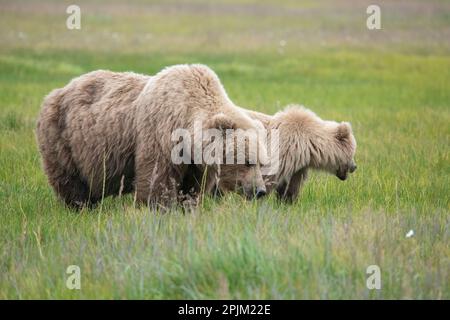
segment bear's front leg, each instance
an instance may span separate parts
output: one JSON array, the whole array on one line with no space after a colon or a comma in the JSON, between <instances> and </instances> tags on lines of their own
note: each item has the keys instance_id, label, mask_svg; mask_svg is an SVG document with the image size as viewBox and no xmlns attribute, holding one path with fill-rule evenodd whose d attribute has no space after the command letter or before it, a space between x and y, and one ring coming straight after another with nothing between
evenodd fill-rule
<instances>
[{"instance_id":1,"label":"bear's front leg","mask_svg":"<svg viewBox=\"0 0 450 320\"><path fill-rule=\"evenodd\" d=\"M279 198L287 202L291 203L296 200L302 187L308 176L308 171L306 167L294 173L287 183L284 183L277 187L277 194Z\"/></svg>"},{"instance_id":2,"label":"bear's front leg","mask_svg":"<svg viewBox=\"0 0 450 320\"><path fill-rule=\"evenodd\" d=\"M218 184L218 169L212 166L197 165L191 164L185 172L183 179L182 188L181 188L184 194L188 194L199 197L203 194L209 194L215 196L218 191L217 182Z\"/></svg>"},{"instance_id":3,"label":"bear's front leg","mask_svg":"<svg viewBox=\"0 0 450 320\"><path fill-rule=\"evenodd\" d=\"M162 209L168 209L177 204L182 180L179 171L174 167L170 161L160 161L146 157L143 157L136 159L135 183L136 201L149 206Z\"/></svg>"}]
</instances>

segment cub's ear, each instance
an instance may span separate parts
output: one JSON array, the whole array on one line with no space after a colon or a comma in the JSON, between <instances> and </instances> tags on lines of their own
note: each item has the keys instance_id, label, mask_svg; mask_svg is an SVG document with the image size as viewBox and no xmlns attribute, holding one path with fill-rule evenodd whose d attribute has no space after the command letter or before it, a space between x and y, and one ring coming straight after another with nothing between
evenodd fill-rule
<instances>
[{"instance_id":1,"label":"cub's ear","mask_svg":"<svg viewBox=\"0 0 450 320\"><path fill-rule=\"evenodd\" d=\"M338 126L336 133L336 136L337 140L342 141L343 141L347 140L350 136L352 132L352 129L350 123L346 122L341 122Z\"/></svg>"},{"instance_id":2,"label":"cub's ear","mask_svg":"<svg viewBox=\"0 0 450 320\"><path fill-rule=\"evenodd\" d=\"M209 128L213 128L221 130L232 129L236 129L236 124L233 119L223 113L219 113L215 115L208 121L208 123L207 127Z\"/></svg>"}]
</instances>

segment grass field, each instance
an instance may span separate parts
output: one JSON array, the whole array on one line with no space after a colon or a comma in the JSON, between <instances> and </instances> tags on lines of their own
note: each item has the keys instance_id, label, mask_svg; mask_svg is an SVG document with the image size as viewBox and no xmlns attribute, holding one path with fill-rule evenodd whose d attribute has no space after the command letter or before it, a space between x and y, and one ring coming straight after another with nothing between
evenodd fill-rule
<instances>
[{"instance_id":1,"label":"grass field","mask_svg":"<svg viewBox=\"0 0 450 320\"><path fill-rule=\"evenodd\" d=\"M159 298L382 299L450 299L450 3L446 1L380 1L383 30L366 30L366 1L287 1L283 3L251 0L214 2L126 2L78 1L82 14L82 30L66 30L66 1L0 1L0 298L76 299L81 298ZM65 85L71 78L97 68L153 74L167 65L195 62L207 64L219 74L232 100L241 106L272 113L289 103L303 103L323 118L351 122L358 144L356 159L359 168L346 183L322 173L313 173L299 200L291 205L280 204L272 197L257 201L246 201L233 193L220 200L207 199L197 211L187 214L177 211L164 214L134 208L132 196L105 200L98 208L77 214L64 207L52 193L42 169L34 135L35 122L42 99L51 89ZM81 290L66 289L66 267L77 264L81 270ZM366 267L377 264L381 270L381 291L366 288ZM414 237L405 237L409 230L414 230Z\"/></svg>"}]
</instances>

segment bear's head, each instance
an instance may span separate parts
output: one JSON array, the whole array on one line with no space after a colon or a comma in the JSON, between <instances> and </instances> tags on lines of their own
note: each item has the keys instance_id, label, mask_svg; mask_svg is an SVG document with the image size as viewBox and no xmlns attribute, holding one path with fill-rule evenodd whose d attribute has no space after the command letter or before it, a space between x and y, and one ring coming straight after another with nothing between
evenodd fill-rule
<instances>
[{"instance_id":1,"label":"bear's head","mask_svg":"<svg viewBox=\"0 0 450 320\"><path fill-rule=\"evenodd\" d=\"M217 176L217 184L222 191L229 190L234 190L248 198L259 198L266 195L266 188L261 171L261 163L267 161L264 157L266 154L265 146L259 138L258 133L259 128L255 122L249 118L239 115L230 116L220 113L212 118L209 123L209 127L219 130L222 135L223 151L221 161L214 166Z\"/></svg>"},{"instance_id":2,"label":"bear's head","mask_svg":"<svg viewBox=\"0 0 450 320\"><path fill-rule=\"evenodd\" d=\"M323 170L337 176L337 177L345 181L349 173L356 171L356 165L354 159L356 148L356 141L353 134L351 126L348 122L339 122L323 120L310 110L298 105L289 105L282 111L280 111L273 116L270 124L271 128L279 130L280 140L280 169L278 173L278 182L282 178L289 177L303 168L310 168Z\"/></svg>"},{"instance_id":3,"label":"bear's head","mask_svg":"<svg viewBox=\"0 0 450 320\"><path fill-rule=\"evenodd\" d=\"M336 148L336 154L329 169L331 173L335 174L341 180L346 180L348 176L348 173L353 173L357 167L354 158L356 150L356 141L354 136L352 130L350 123L346 122L338 123L334 132L334 136Z\"/></svg>"}]
</instances>

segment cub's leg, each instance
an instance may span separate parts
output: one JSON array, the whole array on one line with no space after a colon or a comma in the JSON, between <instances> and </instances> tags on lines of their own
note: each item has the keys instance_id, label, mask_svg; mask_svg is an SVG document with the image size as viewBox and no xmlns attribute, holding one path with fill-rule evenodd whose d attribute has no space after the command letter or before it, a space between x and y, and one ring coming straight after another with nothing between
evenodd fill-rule
<instances>
[{"instance_id":1,"label":"cub's leg","mask_svg":"<svg viewBox=\"0 0 450 320\"><path fill-rule=\"evenodd\" d=\"M284 183L277 187L276 191L279 198L285 201L290 203L296 200L301 189L308 176L308 173L306 167L296 172L290 179L287 183Z\"/></svg>"}]
</instances>

